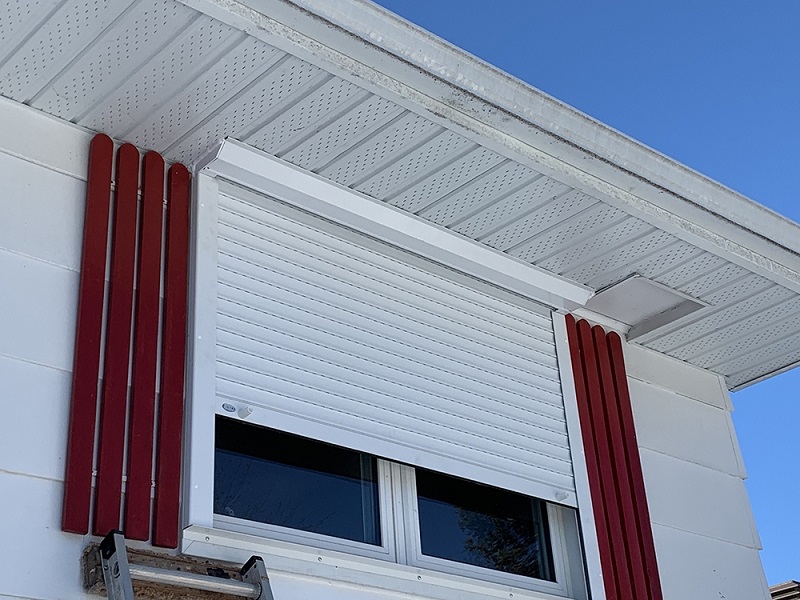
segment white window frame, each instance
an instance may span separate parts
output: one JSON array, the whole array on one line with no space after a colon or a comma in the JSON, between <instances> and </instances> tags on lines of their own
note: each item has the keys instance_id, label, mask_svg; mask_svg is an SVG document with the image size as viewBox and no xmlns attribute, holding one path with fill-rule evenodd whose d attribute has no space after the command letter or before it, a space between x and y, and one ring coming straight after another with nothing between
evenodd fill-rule
<instances>
[{"instance_id":1,"label":"white window frame","mask_svg":"<svg viewBox=\"0 0 800 600\"><path fill-rule=\"evenodd\" d=\"M312 547L344 552L360 556L369 557L391 562L397 562L396 528L392 526L396 520L393 513L391 463L378 457L376 482L378 491L378 508L381 545L375 545L303 530L254 521L215 513L213 517L213 527L217 529L299 544Z\"/></svg>"},{"instance_id":2,"label":"white window frame","mask_svg":"<svg viewBox=\"0 0 800 600\"><path fill-rule=\"evenodd\" d=\"M408 564L468 577L494 583L571 597L584 594L581 550L577 530L572 531L567 529L565 522L571 509L546 502L550 544L552 550L554 582L457 562L423 554L421 547L421 539L415 467L394 464L395 494L401 497L401 505L395 512L400 521L395 527L403 533L405 559ZM577 565L579 569L572 571L568 565ZM574 544L568 541L571 534Z\"/></svg>"},{"instance_id":3,"label":"white window frame","mask_svg":"<svg viewBox=\"0 0 800 600\"><path fill-rule=\"evenodd\" d=\"M449 590L458 590L458 598L507 597L511 589L515 598L541 599L582 596L583 560L580 550L555 541L563 539L563 523L558 510L548 509L557 579L565 584L543 589L534 578L538 591L514 581L484 576L492 570L462 565L453 568L431 563L414 551L414 536L394 534L408 526L410 506L395 489L404 475L400 464L381 466L380 481L388 476L394 493L380 496L382 547L270 526L254 526L213 513L214 420L216 415L230 416L215 395L214 371L206 366L215 362L214 341L216 328L216 270L217 208L220 191L218 177L264 194L276 196L330 220L348 226L554 308L571 308L584 303L592 293L583 287L454 235L443 236L441 228L351 192L235 141L226 141L214 155L199 165L194 181L196 207L193 214L191 251L189 373L187 389L183 511L185 525L182 550L189 554L239 562L254 552L271 556L289 572L319 573L329 577L328 564L331 560L341 565L335 573L351 573L350 579L374 581L370 574L382 572L380 588L407 591L406 580L425 581L431 597L449 598ZM260 409L249 421L313 438L316 426L287 415L270 415ZM585 467L578 463L575 472L582 529L592 522ZM586 558L592 597L603 598L601 579L595 566L596 538L590 535ZM581 429L575 427L575 411L566 407L571 446ZM559 365L563 368L563 347L559 349ZM565 392L565 403L571 404L575 399ZM571 452L583 454L580 443ZM568 567L580 564L577 574ZM561 316L553 314L557 324Z\"/></svg>"},{"instance_id":4,"label":"white window frame","mask_svg":"<svg viewBox=\"0 0 800 600\"><path fill-rule=\"evenodd\" d=\"M536 592L542 592L564 598L585 598L584 574L580 543L576 524L567 522L575 510L546 502L550 543L555 581L548 581L425 555L421 552L421 532L418 513L415 467L377 458L378 475L376 479L378 486L381 545L378 546L312 532L218 514L213 514L213 529L234 534L242 534L252 538L263 538L266 544L277 541L354 555L427 570L432 572L447 573L483 583Z\"/></svg>"}]
</instances>

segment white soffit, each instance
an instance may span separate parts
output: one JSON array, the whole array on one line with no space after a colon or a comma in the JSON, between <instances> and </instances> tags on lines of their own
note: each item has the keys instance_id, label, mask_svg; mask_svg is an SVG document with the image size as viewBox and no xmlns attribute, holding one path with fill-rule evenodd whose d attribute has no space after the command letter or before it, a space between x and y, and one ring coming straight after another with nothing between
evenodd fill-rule
<instances>
[{"instance_id":1,"label":"white soffit","mask_svg":"<svg viewBox=\"0 0 800 600\"><path fill-rule=\"evenodd\" d=\"M635 142L363 0L39 0L28 2L0 0L0 95L66 121L163 153L168 159L194 164L226 136L406 213L459 240L476 243L513 263L581 288L598 291L635 273L708 306L638 336L635 342L724 375L730 388L746 384L800 362L800 227Z\"/></svg>"}]
</instances>

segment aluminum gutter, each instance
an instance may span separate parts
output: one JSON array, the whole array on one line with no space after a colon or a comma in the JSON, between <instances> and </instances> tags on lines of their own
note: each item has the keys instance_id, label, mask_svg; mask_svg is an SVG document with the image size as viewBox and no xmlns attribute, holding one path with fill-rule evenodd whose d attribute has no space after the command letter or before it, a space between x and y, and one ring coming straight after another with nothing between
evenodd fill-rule
<instances>
[{"instance_id":1,"label":"aluminum gutter","mask_svg":"<svg viewBox=\"0 0 800 600\"><path fill-rule=\"evenodd\" d=\"M184 3L393 100L492 149L542 170L654 225L800 293L800 226L793 222L603 124L415 26L366 0L179 0Z\"/></svg>"}]
</instances>

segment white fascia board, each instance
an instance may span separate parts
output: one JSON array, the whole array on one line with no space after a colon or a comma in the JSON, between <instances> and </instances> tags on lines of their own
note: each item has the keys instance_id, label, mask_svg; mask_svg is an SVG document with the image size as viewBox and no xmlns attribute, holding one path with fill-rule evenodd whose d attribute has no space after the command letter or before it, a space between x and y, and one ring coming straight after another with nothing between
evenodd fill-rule
<instances>
[{"instance_id":1,"label":"white fascia board","mask_svg":"<svg viewBox=\"0 0 800 600\"><path fill-rule=\"evenodd\" d=\"M198 165L198 172L215 175L285 202L414 253L557 309L571 310L584 305L593 293L590 289L493 249L401 210L302 170L279 159L234 140L225 140L211 156Z\"/></svg>"},{"instance_id":2,"label":"white fascia board","mask_svg":"<svg viewBox=\"0 0 800 600\"><path fill-rule=\"evenodd\" d=\"M730 388L730 392L737 392L751 386L789 371L794 369L800 367L800 361L795 361L778 369L769 372L748 381L737 384Z\"/></svg>"},{"instance_id":3,"label":"white fascia board","mask_svg":"<svg viewBox=\"0 0 800 600\"><path fill-rule=\"evenodd\" d=\"M516 160L640 218L654 226L800 293L800 225L795 223L539 91L366 0L178 0L183 3L394 102L511 159Z\"/></svg>"}]
</instances>

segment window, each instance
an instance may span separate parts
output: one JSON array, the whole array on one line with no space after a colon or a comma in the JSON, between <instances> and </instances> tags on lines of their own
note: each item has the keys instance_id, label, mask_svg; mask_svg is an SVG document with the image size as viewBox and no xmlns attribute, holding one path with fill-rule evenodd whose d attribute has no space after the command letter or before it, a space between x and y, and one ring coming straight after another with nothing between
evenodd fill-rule
<instances>
[{"instance_id":1,"label":"window","mask_svg":"<svg viewBox=\"0 0 800 600\"><path fill-rule=\"evenodd\" d=\"M226 141L225 149L250 156L245 169L257 178L258 187L243 187L242 165L229 164L221 154L197 176L199 210L195 213L191 367L185 515L184 546L190 554L239 561L247 551L270 557L289 573L335 582L356 581L388 591L436 598L498 596L587 598L577 518L578 488L551 309L505 288L506 278L485 280L492 270L482 262L474 272L444 258L434 241L443 241L440 229L421 232L422 223L281 162ZM450 532L438 530L445 523L440 513L449 514ZM430 242L416 243L422 232Z\"/></svg>"},{"instance_id":2,"label":"window","mask_svg":"<svg viewBox=\"0 0 800 600\"><path fill-rule=\"evenodd\" d=\"M217 422L216 439L214 512L218 514L375 545L381 544L378 504L377 465L375 457L281 432L220 418Z\"/></svg>"},{"instance_id":3,"label":"window","mask_svg":"<svg viewBox=\"0 0 800 600\"><path fill-rule=\"evenodd\" d=\"M577 539L566 541L567 536L577 537L577 532L564 527L560 520L565 514L574 521L574 511L532 497L440 473L384 460L372 455L229 418L217 417L214 475L214 507L216 526L285 540L351 552L359 546L368 557L370 547L387 550L382 558L411 565L526 588L557 592L565 590L564 580L568 575L564 560L559 561L567 546L577 544Z\"/></svg>"},{"instance_id":4,"label":"window","mask_svg":"<svg viewBox=\"0 0 800 600\"><path fill-rule=\"evenodd\" d=\"M418 521L422 555L429 556L544 580L555 581L552 565L552 552L547 522L545 503L541 500L417 468L415 472Z\"/></svg>"}]
</instances>

